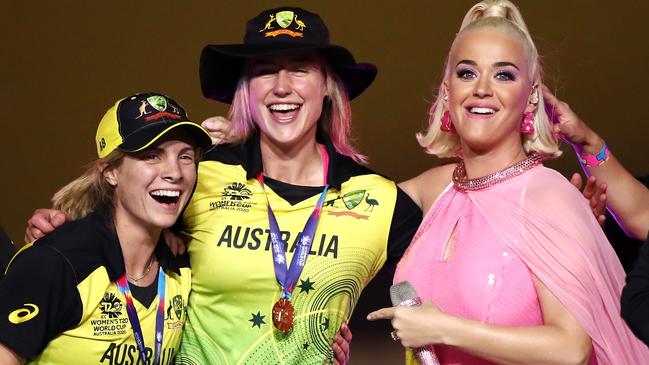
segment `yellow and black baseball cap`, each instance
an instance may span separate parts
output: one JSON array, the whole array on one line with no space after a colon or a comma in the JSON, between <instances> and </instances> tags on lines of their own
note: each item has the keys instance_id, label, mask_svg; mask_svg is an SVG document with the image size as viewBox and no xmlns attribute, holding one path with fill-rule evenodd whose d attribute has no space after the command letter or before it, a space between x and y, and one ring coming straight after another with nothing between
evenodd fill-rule
<instances>
[{"instance_id":1,"label":"yellow and black baseball cap","mask_svg":"<svg viewBox=\"0 0 649 365\"><path fill-rule=\"evenodd\" d=\"M211 144L211 140L207 132L199 125L189 120L186 112L176 101L162 94L149 92L132 95L118 101L105 114L99 124L96 135L96 145L99 158L105 157L117 149L126 152L137 152L148 147L170 130L180 127L184 128L191 133L199 147L207 147Z\"/></svg>"}]
</instances>

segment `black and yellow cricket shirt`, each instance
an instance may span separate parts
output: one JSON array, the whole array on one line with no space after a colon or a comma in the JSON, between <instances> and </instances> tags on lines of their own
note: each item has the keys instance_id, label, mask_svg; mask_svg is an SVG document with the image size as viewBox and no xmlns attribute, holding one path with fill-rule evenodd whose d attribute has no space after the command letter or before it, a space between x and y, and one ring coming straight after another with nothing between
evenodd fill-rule
<instances>
[{"instance_id":1,"label":"black and yellow cricket shirt","mask_svg":"<svg viewBox=\"0 0 649 365\"><path fill-rule=\"evenodd\" d=\"M53 232L18 252L12 261L0 286L0 341L33 364L142 364L126 309L125 300L114 283L126 272L117 235L112 224L101 213L92 213L85 218L65 224ZM191 273L187 257L174 258L162 238L155 249L155 254L166 275L164 338L162 343L161 364L170 364L177 353L186 316L186 308L191 282ZM141 323L145 344L150 357L153 353L156 315L158 303L154 288L146 306L142 297L131 285L136 310Z\"/></svg>"},{"instance_id":2,"label":"black and yellow cricket shirt","mask_svg":"<svg viewBox=\"0 0 649 365\"><path fill-rule=\"evenodd\" d=\"M319 132L318 140L327 146L329 155L328 182L330 186L307 262L293 292L295 323L292 331L285 335L274 329L271 308L279 298L280 290L274 272L265 194L255 177L262 169L259 136L255 135L244 144L219 146L207 152L203 161L199 164L197 189L184 213L183 221L186 231L191 238L188 245L193 275L187 322L177 364L322 364L332 356L331 344L342 323L348 321L362 290L388 260L398 260L409 243L421 219L421 211L410 198L391 181L337 153L326 136ZM300 233L322 191L322 187L296 186L265 178L266 191L287 248L286 261L290 263Z\"/></svg>"}]
</instances>

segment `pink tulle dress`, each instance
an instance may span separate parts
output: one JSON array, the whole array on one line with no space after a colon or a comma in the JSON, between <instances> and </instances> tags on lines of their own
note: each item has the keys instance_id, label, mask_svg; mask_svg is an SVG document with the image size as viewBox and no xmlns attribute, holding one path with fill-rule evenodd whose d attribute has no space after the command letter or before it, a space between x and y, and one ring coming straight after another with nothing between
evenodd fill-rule
<instances>
[{"instance_id":1,"label":"pink tulle dress","mask_svg":"<svg viewBox=\"0 0 649 365\"><path fill-rule=\"evenodd\" d=\"M409 281L423 300L431 300L447 313L500 326L534 326L543 324L542 313L533 280L532 272L577 319L593 340L593 353L590 364L649 364L649 350L633 336L619 316L619 299L624 280L624 272L613 250L603 234L581 194L559 174L542 166L537 166L520 175L483 190L463 192L450 185L437 200L426 215L408 250L398 265L394 282ZM434 347L442 365L492 364L453 347L438 345ZM447 245L452 234L454 244Z\"/></svg>"}]
</instances>

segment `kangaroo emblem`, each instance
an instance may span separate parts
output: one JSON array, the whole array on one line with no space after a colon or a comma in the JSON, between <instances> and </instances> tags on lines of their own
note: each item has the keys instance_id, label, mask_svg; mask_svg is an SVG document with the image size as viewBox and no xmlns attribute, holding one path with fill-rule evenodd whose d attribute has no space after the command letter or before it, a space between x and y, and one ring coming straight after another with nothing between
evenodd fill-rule
<instances>
[{"instance_id":1,"label":"kangaroo emblem","mask_svg":"<svg viewBox=\"0 0 649 365\"><path fill-rule=\"evenodd\" d=\"M338 196L339 197L326 201L325 202L323 206L326 207L332 207L337 208L337 206L335 204L336 201L342 199L342 197Z\"/></svg>"},{"instance_id":2,"label":"kangaroo emblem","mask_svg":"<svg viewBox=\"0 0 649 365\"><path fill-rule=\"evenodd\" d=\"M167 314L167 318L164 319L168 320L172 320L173 318L172 316L173 304L172 300L169 300L169 304L168 308L166 312Z\"/></svg>"},{"instance_id":3,"label":"kangaroo emblem","mask_svg":"<svg viewBox=\"0 0 649 365\"><path fill-rule=\"evenodd\" d=\"M297 25L297 28L295 29L303 31L306 26L301 20L298 20L298 18L297 13L294 18L295 21Z\"/></svg>"},{"instance_id":4,"label":"kangaroo emblem","mask_svg":"<svg viewBox=\"0 0 649 365\"><path fill-rule=\"evenodd\" d=\"M262 31L273 29L271 25L274 20L275 22L275 18L273 14L270 14L270 18L265 25L265 27L258 32L264 32Z\"/></svg>"},{"instance_id":5,"label":"kangaroo emblem","mask_svg":"<svg viewBox=\"0 0 649 365\"><path fill-rule=\"evenodd\" d=\"M146 100L142 100L144 101L141 101L141 104L139 108L140 115L134 119L138 119L144 115L149 114L151 113L149 111L148 113L146 109L147 105L149 105L147 101Z\"/></svg>"}]
</instances>

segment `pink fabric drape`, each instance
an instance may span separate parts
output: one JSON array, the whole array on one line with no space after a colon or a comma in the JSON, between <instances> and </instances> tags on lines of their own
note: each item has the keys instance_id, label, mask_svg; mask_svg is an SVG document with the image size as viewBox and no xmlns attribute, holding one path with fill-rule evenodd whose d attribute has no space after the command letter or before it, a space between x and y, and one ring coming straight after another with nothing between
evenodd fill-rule
<instances>
[{"instance_id":1,"label":"pink fabric drape","mask_svg":"<svg viewBox=\"0 0 649 365\"><path fill-rule=\"evenodd\" d=\"M623 269L613 249L595 219L581 193L556 171L540 166L520 176L486 190L467 193L492 227L519 256L539 279L575 317L591 337L598 364L649 364L649 349L635 338L620 316L620 298L625 276Z\"/></svg>"},{"instance_id":2,"label":"pink fabric drape","mask_svg":"<svg viewBox=\"0 0 649 365\"><path fill-rule=\"evenodd\" d=\"M451 214L445 214L446 209L453 209L452 202L454 194L467 194L491 227L541 281L575 317L592 339L594 354L599 365L618 364L632 365L649 363L649 349L633 335L620 316L620 298L625 276L623 269L615 253L595 219L581 193L556 171L539 166L521 175L484 190L462 193L451 186L440 197L425 218L411 245L398 267L394 280L413 279L418 282L413 284L422 297L426 297L426 283L419 281L432 279L418 277L417 272L427 261L426 256L431 254L424 242L444 232L450 233L455 222L450 220Z\"/></svg>"}]
</instances>

